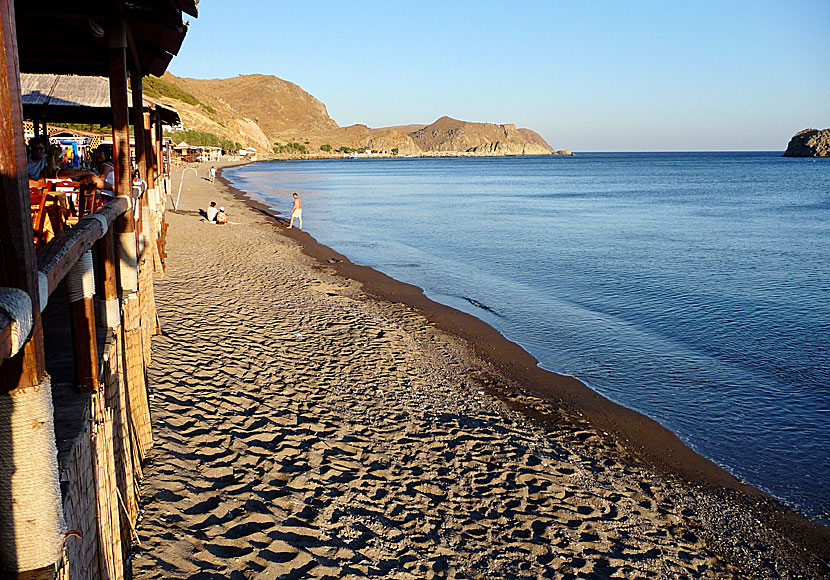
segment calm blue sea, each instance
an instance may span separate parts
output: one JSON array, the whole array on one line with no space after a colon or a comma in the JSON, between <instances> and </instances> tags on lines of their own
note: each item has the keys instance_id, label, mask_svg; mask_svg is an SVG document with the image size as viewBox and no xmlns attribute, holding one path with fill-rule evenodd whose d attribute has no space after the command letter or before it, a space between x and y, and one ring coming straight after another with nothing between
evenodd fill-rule
<instances>
[{"instance_id":1,"label":"calm blue sea","mask_svg":"<svg viewBox=\"0 0 830 580\"><path fill-rule=\"evenodd\" d=\"M650 416L675 432L694 449L742 478L827 524L830 501L830 159L784 159L777 153L598 153L564 157L332 160L260 163L223 171L234 184L286 214L291 206L290 191L301 191L305 227L316 239L353 259L423 288L430 298L482 318L537 357L544 368L578 377L606 397Z\"/></svg>"}]
</instances>

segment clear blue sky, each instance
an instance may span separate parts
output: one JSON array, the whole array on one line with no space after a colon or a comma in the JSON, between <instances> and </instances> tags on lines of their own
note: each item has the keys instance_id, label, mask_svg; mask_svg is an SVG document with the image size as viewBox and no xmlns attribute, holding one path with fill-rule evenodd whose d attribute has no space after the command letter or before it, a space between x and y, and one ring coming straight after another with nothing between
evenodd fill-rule
<instances>
[{"instance_id":1,"label":"clear blue sky","mask_svg":"<svg viewBox=\"0 0 830 580\"><path fill-rule=\"evenodd\" d=\"M424 1L408 2L291 2L202 0L179 55L173 60L169 71L182 77L221 78L252 73L272 74L297 84L325 103L332 118L342 126L361 122L373 127L411 123L429 123L444 115L472 121L512 123L538 131L552 146L580 151L651 150L783 150L792 134L807 127L830 128L830 0L733 2L555 2Z\"/></svg>"}]
</instances>

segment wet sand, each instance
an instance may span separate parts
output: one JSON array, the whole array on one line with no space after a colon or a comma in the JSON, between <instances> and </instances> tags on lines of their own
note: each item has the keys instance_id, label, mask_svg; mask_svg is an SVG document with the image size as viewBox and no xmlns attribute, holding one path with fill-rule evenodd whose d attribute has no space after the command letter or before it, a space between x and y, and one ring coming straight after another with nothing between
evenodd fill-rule
<instances>
[{"instance_id":1,"label":"wet sand","mask_svg":"<svg viewBox=\"0 0 830 580\"><path fill-rule=\"evenodd\" d=\"M220 179L215 185L187 174L179 214L169 213L168 273L155 286L163 335L154 339L154 362L150 370L156 444L145 469L143 514L132 559L134 578L543 578L678 577L739 578L822 577L828 574L828 530L795 514L690 451L669 432L647 418L605 400L574 379L540 370L532 357L479 320L428 300L419 289L352 263L302 232L282 228L264 207L245 199ZM212 200L227 208L233 226L205 224L197 212Z\"/></svg>"}]
</instances>

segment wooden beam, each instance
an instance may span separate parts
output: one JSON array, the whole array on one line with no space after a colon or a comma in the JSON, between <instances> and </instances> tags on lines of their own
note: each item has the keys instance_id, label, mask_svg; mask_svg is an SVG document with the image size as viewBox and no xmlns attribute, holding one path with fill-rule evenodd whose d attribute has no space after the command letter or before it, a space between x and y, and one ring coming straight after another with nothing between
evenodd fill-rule
<instances>
[{"instance_id":1,"label":"wooden beam","mask_svg":"<svg viewBox=\"0 0 830 580\"><path fill-rule=\"evenodd\" d=\"M132 82L137 75L140 79L142 75L140 59L140 55L133 38L132 32L130 27L127 27L126 34L127 45L129 49L129 54L131 58L132 65L130 69L131 73L130 76ZM133 93L135 93L135 88L133 87ZM137 102L142 103L142 99Z\"/></svg>"},{"instance_id":2,"label":"wooden beam","mask_svg":"<svg viewBox=\"0 0 830 580\"><path fill-rule=\"evenodd\" d=\"M98 262L99 298L99 323L101 327L114 328L120 324L120 316L116 267L116 259L113 234L111 228L107 233L96 245L98 256Z\"/></svg>"},{"instance_id":3,"label":"wooden beam","mask_svg":"<svg viewBox=\"0 0 830 580\"><path fill-rule=\"evenodd\" d=\"M41 537L46 530L57 529L60 506L28 491L39 488L38 483L59 486L57 469L48 461L31 460L31 441L54 446L55 436L51 420L13 429L9 409L17 407L21 401L40 401L50 396L49 383L45 375L44 352L38 283L28 187L27 162L25 155L15 11L13 0L0 0L0 286L22 289L30 296L32 307L32 330L21 352L3 361L0 370L0 395L4 400L2 416L0 420L0 445L3 449L3 462L13 467L17 483L10 477L8 469L0 480L0 536L9 539L0 546L0 574L5 578L26 578L37 580L54 578L54 564L59 547L52 537ZM12 538L29 530L30 539L35 539L38 544L16 544ZM37 481L26 490L19 483Z\"/></svg>"},{"instance_id":4,"label":"wooden beam","mask_svg":"<svg viewBox=\"0 0 830 580\"><path fill-rule=\"evenodd\" d=\"M144 113L145 133L145 145L147 152L146 158L147 164L147 175L146 180L148 184L148 189L156 186L158 170L157 169L157 158L155 142L155 134L156 136L155 125L151 119L151 112Z\"/></svg>"},{"instance_id":5,"label":"wooden beam","mask_svg":"<svg viewBox=\"0 0 830 580\"><path fill-rule=\"evenodd\" d=\"M99 384L98 369L98 354L94 304L93 300L94 292L94 282L93 261L91 252L86 252L81 260L74 265L66 284L67 300L69 304L74 355L76 384L81 391L92 392L97 390Z\"/></svg>"},{"instance_id":6,"label":"wooden beam","mask_svg":"<svg viewBox=\"0 0 830 580\"><path fill-rule=\"evenodd\" d=\"M115 170L115 188L118 195L131 196L129 120L126 55L126 33L123 22L114 24L108 34L110 64L109 81L113 123L113 159Z\"/></svg>"},{"instance_id":7,"label":"wooden beam","mask_svg":"<svg viewBox=\"0 0 830 580\"><path fill-rule=\"evenodd\" d=\"M87 251L103 236L103 230L99 221L95 218L85 217L80 220L78 225L61 233L48 245L45 253L38 262L38 270L46 276L49 295L53 292L78 260ZM105 218L111 229L119 217L129 213L130 202L125 196L118 196L94 213Z\"/></svg>"},{"instance_id":8,"label":"wooden beam","mask_svg":"<svg viewBox=\"0 0 830 580\"><path fill-rule=\"evenodd\" d=\"M162 148L163 128L160 113L157 112L154 120L155 136L154 134L155 142L154 146L155 150L156 176L158 182L164 175L164 161ZM162 187L162 183L158 183L158 187Z\"/></svg>"},{"instance_id":9,"label":"wooden beam","mask_svg":"<svg viewBox=\"0 0 830 580\"><path fill-rule=\"evenodd\" d=\"M135 152L135 156L141 178L148 182L147 167L147 151L145 133L146 128L145 117L146 114L143 107L143 77L137 74L131 74L131 83L133 103L133 110L132 110L134 130Z\"/></svg>"},{"instance_id":10,"label":"wooden beam","mask_svg":"<svg viewBox=\"0 0 830 580\"><path fill-rule=\"evenodd\" d=\"M22 352L4 362L2 366L3 379L0 383L0 393L41 384L45 374L44 356L36 260L31 219L21 99L20 76L13 0L0 0L0 286L19 288L27 292L32 300L33 327L30 338Z\"/></svg>"}]
</instances>

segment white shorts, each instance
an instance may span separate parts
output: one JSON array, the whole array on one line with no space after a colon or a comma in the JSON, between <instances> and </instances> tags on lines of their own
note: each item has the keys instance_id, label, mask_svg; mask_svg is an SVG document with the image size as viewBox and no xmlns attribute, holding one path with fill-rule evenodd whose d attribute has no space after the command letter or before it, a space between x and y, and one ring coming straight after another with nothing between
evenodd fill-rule
<instances>
[{"instance_id":1,"label":"white shorts","mask_svg":"<svg viewBox=\"0 0 830 580\"><path fill-rule=\"evenodd\" d=\"M292 219L296 217L299 218L303 217L302 216L302 210L301 208L292 211L291 216Z\"/></svg>"}]
</instances>

